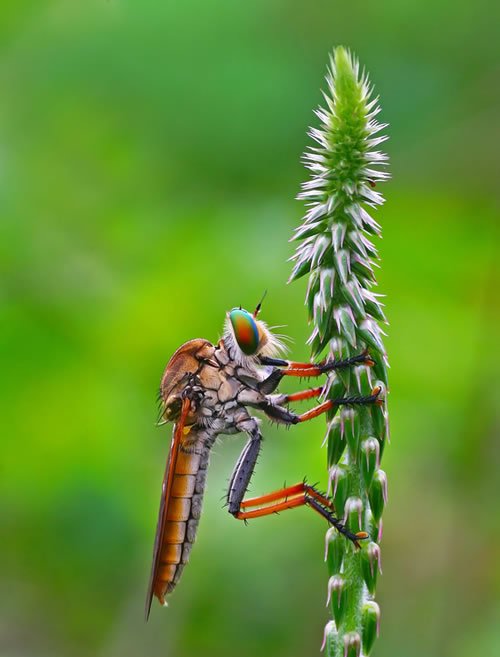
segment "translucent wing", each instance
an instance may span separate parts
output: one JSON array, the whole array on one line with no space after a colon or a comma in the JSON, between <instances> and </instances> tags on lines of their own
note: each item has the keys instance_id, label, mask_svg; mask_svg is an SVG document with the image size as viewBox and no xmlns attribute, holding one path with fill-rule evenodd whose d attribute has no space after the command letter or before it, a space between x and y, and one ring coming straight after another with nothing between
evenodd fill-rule
<instances>
[{"instance_id":1,"label":"translucent wing","mask_svg":"<svg viewBox=\"0 0 500 657\"><path fill-rule=\"evenodd\" d=\"M157 582L161 555L161 548L163 543L166 523L167 508L176 467L176 463L183 434L186 418L190 409L190 400L185 398L182 404L181 413L178 421L175 426L163 481L158 520L154 545L152 567L146 600L145 611L146 620L148 619L153 596Z\"/></svg>"}]
</instances>

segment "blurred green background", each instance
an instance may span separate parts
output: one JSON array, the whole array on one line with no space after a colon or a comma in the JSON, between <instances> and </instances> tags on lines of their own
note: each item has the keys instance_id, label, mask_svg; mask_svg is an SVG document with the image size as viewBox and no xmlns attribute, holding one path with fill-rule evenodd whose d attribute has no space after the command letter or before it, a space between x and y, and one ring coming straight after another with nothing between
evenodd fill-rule
<instances>
[{"instance_id":1,"label":"blurred green background","mask_svg":"<svg viewBox=\"0 0 500 657\"><path fill-rule=\"evenodd\" d=\"M392 182L384 187L388 202L376 215L382 226L380 291L386 293L390 332L392 443L383 456L390 483L383 544L384 573L377 596L382 608L382 631L374 656L487 657L500 654L498 470L500 466L496 386L498 312L495 307L499 281L496 269L499 109L498 7L488 2L349 2L281 0L233 1L3 0L0 9L0 312L1 376L0 509L0 657L103 657L149 655L224 657L300 657L318 654L325 621L326 571L323 561L324 524L306 509L256 521L245 527L223 511L221 498L243 437L229 438L215 448L199 537L182 580L166 611L155 605L148 626L143 623L143 611L162 474L171 430L155 428L157 387L165 363L178 345L191 337L219 338L225 311L238 303L251 308L267 287L263 317L272 324L286 324L297 358L307 358L304 282L285 286L293 246L287 242L304 209L293 199L306 175L299 161L320 95L329 50L340 43L352 48L370 72L389 124ZM308 476L326 485L322 422L291 431L265 426L266 444L251 490L256 494Z\"/></svg>"}]
</instances>

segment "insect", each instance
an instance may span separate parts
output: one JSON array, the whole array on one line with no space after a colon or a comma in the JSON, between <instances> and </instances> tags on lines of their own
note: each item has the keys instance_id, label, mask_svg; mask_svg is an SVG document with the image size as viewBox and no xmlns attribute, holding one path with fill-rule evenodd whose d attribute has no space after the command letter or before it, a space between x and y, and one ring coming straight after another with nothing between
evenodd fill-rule
<instances>
[{"instance_id":1,"label":"insect","mask_svg":"<svg viewBox=\"0 0 500 657\"><path fill-rule=\"evenodd\" d=\"M260 302L253 314L241 308L235 308L227 313L222 339L215 346L205 339L193 339L182 345L173 355L167 365L160 386L160 422L175 422L163 483L150 580L146 602L146 620L149 616L153 595L162 603L178 582L193 545L200 516L210 450L219 434L247 433L248 439L233 470L227 494L227 510L237 519L245 520L304 505L316 511L349 540L359 547L359 541L369 536L364 532L352 533L335 515L331 501L305 482L258 497L244 500L262 443L259 421L250 414L249 409L261 410L270 420L286 425L292 425L310 420L336 406L380 403L380 388L373 389L371 395L330 399L301 414L296 414L286 406L289 402L322 397L323 386L291 394L274 394L284 376L293 376L303 378L318 377L342 368L374 365L367 351L345 360L334 360L317 364L293 362L276 357L285 349L283 343L258 316L261 306Z\"/></svg>"}]
</instances>

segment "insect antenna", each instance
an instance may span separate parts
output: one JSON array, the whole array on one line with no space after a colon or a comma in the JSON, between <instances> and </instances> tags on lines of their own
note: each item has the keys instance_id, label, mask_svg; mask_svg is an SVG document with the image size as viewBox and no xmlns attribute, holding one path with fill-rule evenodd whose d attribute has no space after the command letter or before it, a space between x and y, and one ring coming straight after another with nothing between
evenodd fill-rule
<instances>
[{"instance_id":1,"label":"insect antenna","mask_svg":"<svg viewBox=\"0 0 500 657\"><path fill-rule=\"evenodd\" d=\"M253 314L253 315L255 319L258 315L261 309L262 304L267 294L267 289L266 289L261 299L257 305Z\"/></svg>"}]
</instances>

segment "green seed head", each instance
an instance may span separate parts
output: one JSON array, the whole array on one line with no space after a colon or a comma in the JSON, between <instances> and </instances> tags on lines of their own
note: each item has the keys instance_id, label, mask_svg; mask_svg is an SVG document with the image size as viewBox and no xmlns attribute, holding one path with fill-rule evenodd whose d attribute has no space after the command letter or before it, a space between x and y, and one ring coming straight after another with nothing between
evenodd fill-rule
<instances>
[{"instance_id":1,"label":"green seed head","mask_svg":"<svg viewBox=\"0 0 500 657\"><path fill-rule=\"evenodd\" d=\"M333 654L333 651L338 640L338 632L337 632L334 620L327 622L324 629L323 640L320 650L324 651L326 647L326 654L329 655Z\"/></svg>"},{"instance_id":2,"label":"green seed head","mask_svg":"<svg viewBox=\"0 0 500 657\"><path fill-rule=\"evenodd\" d=\"M380 469L374 474L368 493L372 515L377 523L380 519L388 498L387 487L387 478L386 473Z\"/></svg>"},{"instance_id":3,"label":"green seed head","mask_svg":"<svg viewBox=\"0 0 500 657\"><path fill-rule=\"evenodd\" d=\"M378 469L380 460L380 443L376 438L370 437L363 441L361 445L361 454L360 465L361 471L364 481L366 487L369 488L376 470Z\"/></svg>"},{"instance_id":4,"label":"green seed head","mask_svg":"<svg viewBox=\"0 0 500 657\"><path fill-rule=\"evenodd\" d=\"M328 563L328 568L330 573L336 574L341 572L344 557L346 549L346 544L345 539L333 526L325 533L325 559Z\"/></svg>"},{"instance_id":5,"label":"green seed head","mask_svg":"<svg viewBox=\"0 0 500 657\"><path fill-rule=\"evenodd\" d=\"M343 638L344 648L343 657L359 657L361 650L361 638L359 633L354 631L345 634Z\"/></svg>"},{"instance_id":6,"label":"green seed head","mask_svg":"<svg viewBox=\"0 0 500 657\"><path fill-rule=\"evenodd\" d=\"M338 574L330 577L328 584L327 605L330 605L337 627L341 622L345 614L347 595L345 578L342 575Z\"/></svg>"},{"instance_id":7,"label":"green seed head","mask_svg":"<svg viewBox=\"0 0 500 657\"><path fill-rule=\"evenodd\" d=\"M373 601L365 603L362 610L362 643L364 655L368 656L372 649L376 638L379 634L380 628L380 609L377 603Z\"/></svg>"},{"instance_id":8,"label":"green seed head","mask_svg":"<svg viewBox=\"0 0 500 657\"><path fill-rule=\"evenodd\" d=\"M387 386L387 364L381 324L386 323L381 296L375 292L378 253L372 239L380 234L380 226L371 216L372 210L384 202L377 186L387 179L387 156L377 148L386 138L380 134L385 126L377 121L379 108L371 86L355 58L343 48L337 48L332 55L326 81L325 106L316 111L320 126L309 131L316 144L303 156L312 176L303 186L300 196L306 203L306 213L294 236L297 244L291 281L308 274L306 301L312 331L308 341L314 359L347 360L367 352L370 359L355 366L349 365L330 373L323 396L334 401L348 398L351 403L337 404L328 412L326 433L329 485L337 517L353 532L366 531L373 541L359 549L332 528L326 533L325 554L329 571L328 596L334 620L326 626L324 644L330 657L360 657L363 636L363 655L367 655L376 637L372 617L378 607L368 599L374 595L380 559L379 541L382 529L382 512L387 500L387 480L380 468L380 460L388 440L388 419L385 397ZM382 388L378 404L358 402L370 396L376 384Z\"/></svg>"},{"instance_id":9,"label":"green seed head","mask_svg":"<svg viewBox=\"0 0 500 657\"><path fill-rule=\"evenodd\" d=\"M379 545L375 542L371 542L362 550L361 557L361 562L363 577L369 592L373 595L375 592L378 573L381 572L381 553Z\"/></svg>"}]
</instances>

